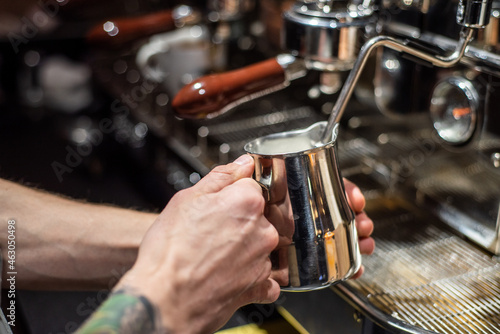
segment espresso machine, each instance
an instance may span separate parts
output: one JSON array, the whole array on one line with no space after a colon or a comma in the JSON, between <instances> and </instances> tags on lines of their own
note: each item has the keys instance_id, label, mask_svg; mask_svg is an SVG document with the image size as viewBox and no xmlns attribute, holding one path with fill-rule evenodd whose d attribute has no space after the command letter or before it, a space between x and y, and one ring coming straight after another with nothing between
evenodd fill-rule
<instances>
[{"instance_id":1,"label":"espresso machine","mask_svg":"<svg viewBox=\"0 0 500 334\"><path fill-rule=\"evenodd\" d=\"M500 99L500 1L492 0L241 0L223 1L211 0L202 3L173 0L165 11L129 20L107 19L90 29L86 40L94 51L90 60L95 78L111 97L109 118L115 126L115 136L134 149L147 138L154 138L154 147L145 164L153 167L174 191L190 187L217 165L228 163L243 153L244 144L264 135L302 128L328 119L340 124L338 143L341 175L359 185L367 200L366 211L375 223L376 252L363 258L364 276L315 292L284 293L272 307L303 333L499 333L500 329L500 131L496 107Z\"/></svg>"}]
</instances>

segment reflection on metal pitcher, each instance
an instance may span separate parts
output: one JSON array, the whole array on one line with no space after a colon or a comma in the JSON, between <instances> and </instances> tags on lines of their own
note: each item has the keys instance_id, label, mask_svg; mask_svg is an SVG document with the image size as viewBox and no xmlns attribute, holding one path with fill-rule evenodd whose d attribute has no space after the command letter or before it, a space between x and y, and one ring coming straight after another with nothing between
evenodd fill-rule
<instances>
[{"instance_id":1,"label":"reflection on metal pitcher","mask_svg":"<svg viewBox=\"0 0 500 334\"><path fill-rule=\"evenodd\" d=\"M327 122L319 122L306 129L275 134L259 138L247 144L244 149L255 159L255 179L262 185L268 205L267 216L277 227L284 241L271 257L274 268L279 270L276 279L283 290L300 291L322 288L349 278L359 269L361 262L353 214L347 202L343 183L338 167L338 161L336 149L337 127L333 131L330 141L324 144L320 141Z\"/></svg>"}]
</instances>

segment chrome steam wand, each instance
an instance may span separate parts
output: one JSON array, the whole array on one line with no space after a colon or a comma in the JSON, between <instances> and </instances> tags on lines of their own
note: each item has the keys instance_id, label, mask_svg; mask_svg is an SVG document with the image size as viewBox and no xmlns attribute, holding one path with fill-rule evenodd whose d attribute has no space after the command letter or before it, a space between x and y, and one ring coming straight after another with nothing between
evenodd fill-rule
<instances>
[{"instance_id":1,"label":"chrome steam wand","mask_svg":"<svg viewBox=\"0 0 500 334\"><path fill-rule=\"evenodd\" d=\"M407 42L398 40L388 36L380 36L374 37L369 40L363 45L353 66L339 94L339 96L333 108L326 127L321 139L321 143L326 143L331 140L332 132L335 126L340 120L356 84L367 61L372 52L381 45L397 51L407 53L423 60L427 61L436 66L446 68L451 67L457 64L463 56L467 47L472 39L475 29L483 28L488 24L493 0L460 0L457 11L457 23L463 26L457 46L454 52L450 55L446 57L438 55L432 55L408 45Z\"/></svg>"}]
</instances>

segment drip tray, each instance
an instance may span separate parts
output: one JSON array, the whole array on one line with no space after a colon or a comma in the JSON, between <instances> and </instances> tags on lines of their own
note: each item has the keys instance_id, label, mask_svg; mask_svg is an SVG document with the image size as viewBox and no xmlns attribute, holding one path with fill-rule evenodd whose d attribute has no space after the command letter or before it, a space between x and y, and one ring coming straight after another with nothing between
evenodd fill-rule
<instances>
[{"instance_id":1,"label":"drip tray","mask_svg":"<svg viewBox=\"0 0 500 334\"><path fill-rule=\"evenodd\" d=\"M487 253L454 234L446 225L434 218L426 215L400 199L379 198L368 201L366 211L374 221L375 229L373 236L376 242L376 250L372 256L362 256L366 272L359 280L351 280L334 288L338 293L382 327L408 333L500 333L500 264L497 258Z\"/></svg>"}]
</instances>

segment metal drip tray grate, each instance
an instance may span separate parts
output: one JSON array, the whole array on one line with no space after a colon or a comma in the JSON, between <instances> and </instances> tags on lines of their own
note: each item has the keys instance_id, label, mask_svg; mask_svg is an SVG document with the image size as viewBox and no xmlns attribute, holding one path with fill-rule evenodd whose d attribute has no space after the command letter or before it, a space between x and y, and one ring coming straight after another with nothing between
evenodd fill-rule
<instances>
[{"instance_id":1,"label":"metal drip tray grate","mask_svg":"<svg viewBox=\"0 0 500 334\"><path fill-rule=\"evenodd\" d=\"M374 220L376 228L374 235L377 245L376 251L373 255L364 257L363 262L366 269L362 278L346 283L369 304L391 317L417 328L438 333L500 333L500 263L498 259L476 248L469 243L453 234L432 218L422 216L402 208L389 201L383 210L380 202L376 211L370 214Z\"/></svg>"}]
</instances>

